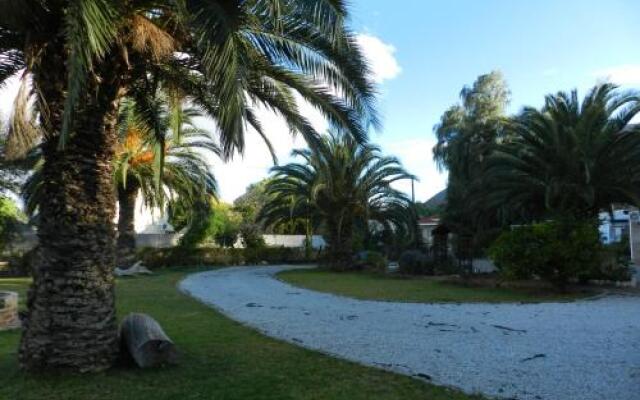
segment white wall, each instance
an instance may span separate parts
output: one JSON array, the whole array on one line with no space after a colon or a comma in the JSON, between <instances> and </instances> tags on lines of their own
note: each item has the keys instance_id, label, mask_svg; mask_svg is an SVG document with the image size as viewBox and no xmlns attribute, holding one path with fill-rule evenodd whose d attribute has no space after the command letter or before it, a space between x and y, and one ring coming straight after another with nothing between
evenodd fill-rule
<instances>
[{"instance_id":1,"label":"white wall","mask_svg":"<svg viewBox=\"0 0 640 400\"><path fill-rule=\"evenodd\" d=\"M182 233L137 233L135 239L137 248L145 248L149 247L154 248L170 248L178 245L180 238L182 237Z\"/></svg>"},{"instance_id":2,"label":"white wall","mask_svg":"<svg viewBox=\"0 0 640 400\"><path fill-rule=\"evenodd\" d=\"M136 233L141 234L154 234L173 233L174 231L173 227L168 222L168 215L166 211L163 213L159 208L155 207L151 208L146 206L143 201L142 195L139 193L136 199L134 219L134 228ZM113 222L117 224L117 221L119 210L118 204L116 202L117 208L116 216Z\"/></svg>"},{"instance_id":3,"label":"white wall","mask_svg":"<svg viewBox=\"0 0 640 400\"><path fill-rule=\"evenodd\" d=\"M274 247L281 246L293 248L300 248L304 247L305 235L286 235L265 234L263 237L267 246L272 246ZM312 248L316 249L320 249L326 247L326 243L324 239L321 235L312 235L311 240Z\"/></svg>"}]
</instances>

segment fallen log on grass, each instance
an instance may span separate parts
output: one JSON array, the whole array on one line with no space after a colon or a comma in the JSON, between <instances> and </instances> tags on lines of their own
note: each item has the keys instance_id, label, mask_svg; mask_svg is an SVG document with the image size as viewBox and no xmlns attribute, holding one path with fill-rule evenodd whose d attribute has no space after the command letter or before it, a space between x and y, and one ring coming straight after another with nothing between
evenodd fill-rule
<instances>
[{"instance_id":1,"label":"fallen log on grass","mask_svg":"<svg viewBox=\"0 0 640 400\"><path fill-rule=\"evenodd\" d=\"M163 330L159 323L147 314L133 313L125 317L121 324L120 333L122 348L128 352L137 365L141 368L146 368L159 366L167 364L174 364L177 362L178 354L174 344Z\"/></svg>"},{"instance_id":2,"label":"fallen log on grass","mask_svg":"<svg viewBox=\"0 0 640 400\"><path fill-rule=\"evenodd\" d=\"M122 269L118 267L115 268L114 273L117 277L135 276L143 274L144 275L149 275L154 274L149 269L145 267L141 261L138 261L130 267L126 269Z\"/></svg>"}]
</instances>

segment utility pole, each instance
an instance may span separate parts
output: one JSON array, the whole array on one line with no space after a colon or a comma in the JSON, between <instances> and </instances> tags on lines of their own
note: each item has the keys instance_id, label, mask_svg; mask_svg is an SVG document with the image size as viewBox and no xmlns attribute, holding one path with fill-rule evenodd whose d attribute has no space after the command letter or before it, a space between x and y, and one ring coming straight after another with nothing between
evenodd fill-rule
<instances>
[{"instance_id":1,"label":"utility pole","mask_svg":"<svg viewBox=\"0 0 640 400\"><path fill-rule=\"evenodd\" d=\"M413 178L411 178L411 188L412 198L412 202L414 205L415 208L415 190L414 185L415 179Z\"/></svg>"},{"instance_id":2,"label":"utility pole","mask_svg":"<svg viewBox=\"0 0 640 400\"><path fill-rule=\"evenodd\" d=\"M419 226L419 218L418 213L415 202L415 178L411 177L411 190L412 208L416 219L414 223L414 245L416 249L419 249L422 241L421 238L422 233Z\"/></svg>"}]
</instances>

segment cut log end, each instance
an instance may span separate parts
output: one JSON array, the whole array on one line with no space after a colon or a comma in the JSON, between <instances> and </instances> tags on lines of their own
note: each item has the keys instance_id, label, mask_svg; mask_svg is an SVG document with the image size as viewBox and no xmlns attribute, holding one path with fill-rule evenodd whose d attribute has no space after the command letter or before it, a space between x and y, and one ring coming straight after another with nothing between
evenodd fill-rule
<instances>
[{"instance_id":1,"label":"cut log end","mask_svg":"<svg viewBox=\"0 0 640 400\"><path fill-rule=\"evenodd\" d=\"M136 364L141 368L146 368L176 364L178 360L178 353L174 344L161 327L153 318L146 314L133 313L124 318L121 325L120 334L123 349L127 351Z\"/></svg>"},{"instance_id":2,"label":"cut log end","mask_svg":"<svg viewBox=\"0 0 640 400\"><path fill-rule=\"evenodd\" d=\"M0 331L14 329L20 327L20 321L18 317L18 294L14 292L0 291Z\"/></svg>"}]
</instances>

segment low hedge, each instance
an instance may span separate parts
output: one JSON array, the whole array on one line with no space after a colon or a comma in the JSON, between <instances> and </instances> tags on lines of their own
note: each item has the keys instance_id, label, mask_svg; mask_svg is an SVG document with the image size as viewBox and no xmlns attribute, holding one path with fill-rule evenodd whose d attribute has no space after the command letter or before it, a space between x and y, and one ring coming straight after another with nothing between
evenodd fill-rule
<instances>
[{"instance_id":1,"label":"low hedge","mask_svg":"<svg viewBox=\"0 0 640 400\"><path fill-rule=\"evenodd\" d=\"M356 254L354 258L353 266L355 270L362 270L377 273L386 273L388 268L388 261L386 257L381 253L376 251L363 251Z\"/></svg>"},{"instance_id":2,"label":"low hedge","mask_svg":"<svg viewBox=\"0 0 640 400\"><path fill-rule=\"evenodd\" d=\"M434 275L434 264L430 258L418 250L407 250L401 254L398 262L399 266L399 272L408 275Z\"/></svg>"},{"instance_id":3,"label":"low hedge","mask_svg":"<svg viewBox=\"0 0 640 400\"><path fill-rule=\"evenodd\" d=\"M144 248L138 251L138 259L142 261L144 265L151 269L155 269L173 266L200 266L207 265L216 266L258 264L263 263L273 264L280 263L301 263L318 261L321 255L318 251L307 255L304 248L269 247L247 248L226 248L210 247L188 248L175 247L167 249Z\"/></svg>"},{"instance_id":4,"label":"low hedge","mask_svg":"<svg viewBox=\"0 0 640 400\"><path fill-rule=\"evenodd\" d=\"M503 276L508 279L527 279L533 277L538 277L562 288L571 280L587 281L606 271L603 269L605 254L605 250L600 241L597 224L592 221L552 221L514 228L501 234L491 247L489 252L490 256ZM619 265L618 259L608 261L615 266L608 269L616 269Z\"/></svg>"}]
</instances>

